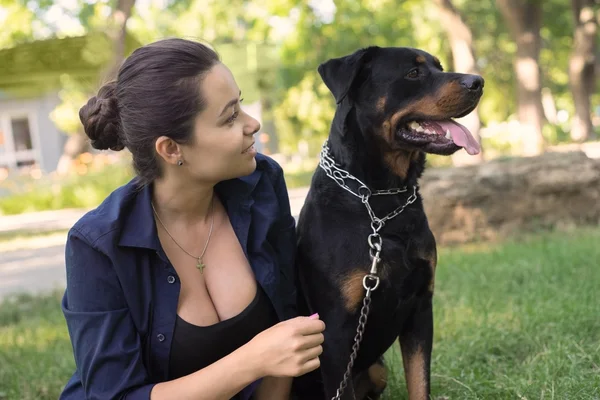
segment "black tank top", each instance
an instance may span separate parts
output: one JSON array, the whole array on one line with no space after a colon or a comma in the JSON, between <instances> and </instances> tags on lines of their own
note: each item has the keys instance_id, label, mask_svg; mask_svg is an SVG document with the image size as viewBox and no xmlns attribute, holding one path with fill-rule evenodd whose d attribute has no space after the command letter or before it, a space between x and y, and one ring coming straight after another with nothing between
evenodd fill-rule
<instances>
[{"instance_id":1,"label":"black tank top","mask_svg":"<svg viewBox=\"0 0 600 400\"><path fill-rule=\"evenodd\" d=\"M257 291L254 299L241 313L233 317L209 326L199 326L191 324L177 316L173 337L169 363L169 375L171 380L190 374L204 368L229 354L249 341L257 334L279 322L277 315L268 297L261 286L257 283ZM237 396L231 399L236 400L241 397Z\"/></svg>"}]
</instances>

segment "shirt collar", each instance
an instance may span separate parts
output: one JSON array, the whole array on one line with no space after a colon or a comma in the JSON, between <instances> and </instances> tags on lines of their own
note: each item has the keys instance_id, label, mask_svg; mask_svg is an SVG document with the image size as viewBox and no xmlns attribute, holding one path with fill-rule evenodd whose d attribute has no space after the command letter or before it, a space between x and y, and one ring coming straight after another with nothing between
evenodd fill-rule
<instances>
[{"instance_id":1,"label":"shirt collar","mask_svg":"<svg viewBox=\"0 0 600 400\"><path fill-rule=\"evenodd\" d=\"M125 213L124 218L124 222L119 241L119 246L143 248L160 251L161 247L159 241L151 203L152 185L146 185L139 189L132 202L131 206ZM249 175L220 182L215 187L215 191L228 210L234 207L246 204L259 181L262 174L262 169L257 161L257 167L253 173ZM137 188L137 178L129 184Z\"/></svg>"}]
</instances>

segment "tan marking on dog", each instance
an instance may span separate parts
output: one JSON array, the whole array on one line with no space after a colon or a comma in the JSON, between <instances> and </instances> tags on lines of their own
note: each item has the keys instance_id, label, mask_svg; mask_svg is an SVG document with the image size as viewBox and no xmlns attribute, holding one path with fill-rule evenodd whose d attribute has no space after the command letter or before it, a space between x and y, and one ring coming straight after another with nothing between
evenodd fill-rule
<instances>
[{"instance_id":1,"label":"tan marking on dog","mask_svg":"<svg viewBox=\"0 0 600 400\"><path fill-rule=\"evenodd\" d=\"M385 109L385 106L387 101L387 97L386 96L382 96L384 97L379 98L376 105L376 108L378 111L383 113Z\"/></svg>"},{"instance_id":2,"label":"tan marking on dog","mask_svg":"<svg viewBox=\"0 0 600 400\"><path fill-rule=\"evenodd\" d=\"M425 360L422 348L418 346L415 352L409 355L404 351L402 351L403 357L403 362L409 398L411 400L428 400L427 392L426 379Z\"/></svg>"},{"instance_id":3,"label":"tan marking on dog","mask_svg":"<svg viewBox=\"0 0 600 400\"><path fill-rule=\"evenodd\" d=\"M416 62L419 63L423 64L426 63L426 58L424 56L420 55L416 57Z\"/></svg>"},{"instance_id":4,"label":"tan marking on dog","mask_svg":"<svg viewBox=\"0 0 600 400\"><path fill-rule=\"evenodd\" d=\"M428 290L433 296L435 285L435 278L437 263L437 250L434 248L432 252L424 256L424 259L428 261L431 271L431 279L429 283Z\"/></svg>"},{"instance_id":5,"label":"tan marking on dog","mask_svg":"<svg viewBox=\"0 0 600 400\"><path fill-rule=\"evenodd\" d=\"M393 173L397 176L403 179L406 179L409 167L412 160L412 152L401 150L397 150L393 151L388 151L384 153L384 162Z\"/></svg>"},{"instance_id":6,"label":"tan marking on dog","mask_svg":"<svg viewBox=\"0 0 600 400\"><path fill-rule=\"evenodd\" d=\"M383 392L387 385L388 375L388 370L385 365L379 364L380 363L375 363L368 368L368 375L371 382L374 386L377 393Z\"/></svg>"},{"instance_id":7,"label":"tan marking on dog","mask_svg":"<svg viewBox=\"0 0 600 400\"><path fill-rule=\"evenodd\" d=\"M454 115L460 111L462 111L463 106L462 97L465 93L462 87L458 81L452 81L442 86L436 95L436 113L441 117L447 118L452 115Z\"/></svg>"},{"instance_id":8,"label":"tan marking on dog","mask_svg":"<svg viewBox=\"0 0 600 400\"><path fill-rule=\"evenodd\" d=\"M344 300L346 311L353 312L357 310L358 306L362 301L365 291L362 283L363 279L366 274L366 271L358 269L351 272L345 277L341 283L341 292Z\"/></svg>"}]
</instances>

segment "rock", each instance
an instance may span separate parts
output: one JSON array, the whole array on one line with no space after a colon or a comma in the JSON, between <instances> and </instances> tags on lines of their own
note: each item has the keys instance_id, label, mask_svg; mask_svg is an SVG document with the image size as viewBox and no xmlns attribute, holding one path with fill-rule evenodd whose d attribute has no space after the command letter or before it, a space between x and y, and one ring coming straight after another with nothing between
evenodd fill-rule
<instances>
[{"instance_id":1,"label":"rock","mask_svg":"<svg viewBox=\"0 0 600 400\"><path fill-rule=\"evenodd\" d=\"M569 152L551 152L535 157L496 160L473 166L427 170L420 182L422 195L430 226L439 244L448 245L484 240L496 240L518 232L529 232L541 229L557 229L587 225L597 225L600 221L600 160L588 158L582 151Z\"/></svg>"}]
</instances>

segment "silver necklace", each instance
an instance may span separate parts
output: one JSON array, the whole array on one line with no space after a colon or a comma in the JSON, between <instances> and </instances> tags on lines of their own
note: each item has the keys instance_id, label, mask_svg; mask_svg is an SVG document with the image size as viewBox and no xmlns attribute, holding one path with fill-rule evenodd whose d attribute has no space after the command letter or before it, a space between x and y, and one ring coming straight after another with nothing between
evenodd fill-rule
<instances>
[{"instance_id":1,"label":"silver necklace","mask_svg":"<svg viewBox=\"0 0 600 400\"><path fill-rule=\"evenodd\" d=\"M207 249L212 234L214 223L214 194L211 200L211 223L209 231L208 237L203 250L200 256L196 256L191 254L184 249L174 238L170 233L160 218L152 202L151 201L151 205L155 215L159 222L166 232L177 246L184 252L188 255L193 258L197 261L196 267L203 273L203 270L206 266L203 261L203 258Z\"/></svg>"}]
</instances>

